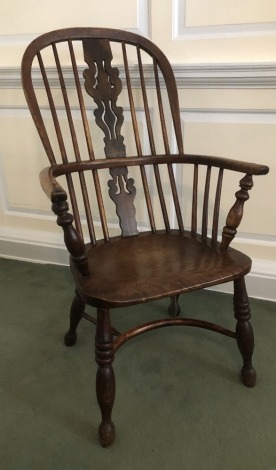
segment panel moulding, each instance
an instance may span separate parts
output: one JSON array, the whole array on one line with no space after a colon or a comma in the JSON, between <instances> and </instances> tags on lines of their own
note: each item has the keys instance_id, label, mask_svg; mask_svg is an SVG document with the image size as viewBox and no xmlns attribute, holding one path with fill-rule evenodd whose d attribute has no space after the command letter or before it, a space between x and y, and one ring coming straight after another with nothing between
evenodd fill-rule
<instances>
[{"instance_id":1,"label":"panel moulding","mask_svg":"<svg viewBox=\"0 0 276 470\"><path fill-rule=\"evenodd\" d=\"M151 37L151 30L150 26L151 22L150 13L150 0L137 0L137 28L133 31L149 38Z\"/></svg>"},{"instance_id":2,"label":"panel moulding","mask_svg":"<svg viewBox=\"0 0 276 470\"><path fill-rule=\"evenodd\" d=\"M199 88L206 89L276 89L276 62L270 62L268 63L258 63L192 64L172 64L178 88L189 89ZM22 89L20 67L0 67L0 89ZM67 88L74 87L74 77L70 67L64 67L63 72ZM54 69L48 68L47 72L50 84L52 88L59 86L58 77ZM145 80L148 87L155 87L154 77L149 67L145 66ZM140 80L136 68L130 67L134 88L140 88ZM35 86L39 88L44 86L39 71L34 69L33 74ZM125 82L123 66L119 64L118 66L123 85ZM164 87L164 82L160 79L161 86ZM79 77L82 79L81 72Z\"/></svg>"},{"instance_id":3,"label":"panel moulding","mask_svg":"<svg viewBox=\"0 0 276 470\"><path fill-rule=\"evenodd\" d=\"M252 259L252 269L250 273L246 276L246 282L248 294L249 296L254 298L267 300L271 301L276 302L276 294L275 290L276 286L276 262L266 261L268 260ZM210 290L233 294L233 287L232 283L227 283L214 287L210 288Z\"/></svg>"},{"instance_id":4,"label":"panel moulding","mask_svg":"<svg viewBox=\"0 0 276 470\"><path fill-rule=\"evenodd\" d=\"M192 123L224 123L257 124L276 124L276 109L235 109L227 108L223 109L213 108L181 108L181 118L184 124L189 122Z\"/></svg>"},{"instance_id":5,"label":"panel moulding","mask_svg":"<svg viewBox=\"0 0 276 470\"><path fill-rule=\"evenodd\" d=\"M16 219L17 218L34 219L46 221L55 220L55 215L50 210L50 201L49 204L49 210L30 209L20 205L20 208L15 204L11 204L9 203L5 186L5 175L3 170L0 176L0 214ZM0 106L0 117L6 116L23 119L31 119L27 105L15 106ZM138 220L139 230L143 231L148 229L147 216L147 207L144 203L143 220ZM146 136L147 132L147 127L145 117L138 107L136 111L138 122L142 124L143 131L143 135ZM79 107L73 106L71 108L74 119L81 119ZM131 122L131 114L129 108L125 108L124 111L125 122ZM43 117L50 116L50 108L44 105L41 109ZM60 113L60 118L64 113L64 118L66 118L65 106L57 106L56 108ZM109 224L111 228L117 228L118 224L117 221L110 220ZM99 218L95 218L95 227L101 227L101 222ZM0 229L0 240L3 234L5 230L5 226ZM146 149L147 138L145 136L145 139L142 143ZM89 112L93 113L93 107L89 108ZM43 235L41 233L38 239L43 239ZM150 112L152 116L152 111L150 108ZM152 176L149 173L149 178Z\"/></svg>"},{"instance_id":6,"label":"panel moulding","mask_svg":"<svg viewBox=\"0 0 276 470\"><path fill-rule=\"evenodd\" d=\"M123 29L140 34L149 38L151 34L150 27L150 0L136 0L136 8L137 22L136 26L130 26ZM26 47L30 42L44 32L36 34L16 34L0 35L0 46L7 47ZM112 28L112 25L108 26Z\"/></svg>"},{"instance_id":7,"label":"panel moulding","mask_svg":"<svg viewBox=\"0 0 276 470\"><path fill-rule=\"evenodd\" d=\"M229 24L200 26L190 27L186 26L186 0L172 0L172 16L173 20L172 29L173 33L171 38L174 40L212 38L216 37L218 38L256 36L276 35L276 22L253 23L235 24Z\"/></svg>"}]
</instances>

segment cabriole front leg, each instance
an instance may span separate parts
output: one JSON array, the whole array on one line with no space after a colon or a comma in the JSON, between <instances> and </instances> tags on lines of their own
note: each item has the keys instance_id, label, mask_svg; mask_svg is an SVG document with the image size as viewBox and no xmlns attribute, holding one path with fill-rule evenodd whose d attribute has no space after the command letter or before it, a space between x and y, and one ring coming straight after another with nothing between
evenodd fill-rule
<instances>
[{"instance_id":1,"label":"cabriole front leg","mask_svg":"<svg viewBox=\"0 0 276 470\"><path fill-rule=\"evenodd\" d=\"M244 278L241 278L234 281L234 304L235 318L237 319L236 332L236 337L238 346L243 359L243 366L241 370L241 377L244 384L249 387L253 387L256 382L256 372L252 364L252 358L254 347L254 336L252 327L250 321L251 316L250 311L250 307L245 284Z\"/></svg>"},{"instance_id":2,"label":"cabriole front leg","mask_svg":"<svg viewBox=\"0 0 276 470\"><path fill-rule=\"evenodd\" d=\"M95 343L96 359L98 366L96 381L97 400L101 411L102 419L98 432L100 442L103 447L107 447L113 443L115 438L115 427L111 419L112 410L115 397L115 377L112 365L114 359L113 338L110 320L109 309L97 309L97 322Z\"/></svg>"}]
</instances>

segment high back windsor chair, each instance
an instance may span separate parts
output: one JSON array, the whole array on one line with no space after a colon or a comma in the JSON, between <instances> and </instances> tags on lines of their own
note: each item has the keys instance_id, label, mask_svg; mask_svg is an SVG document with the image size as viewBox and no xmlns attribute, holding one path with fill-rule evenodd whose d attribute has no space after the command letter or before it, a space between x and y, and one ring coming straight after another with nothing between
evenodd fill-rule
<instances>
[{"instance_id":1,"label":"high back windsor chair","mask_svg":"<svg viewBox=\"0 0 276 470\"><path fill-rule=\"evenodd\" d=\"M115 429L111 416L115 395L115 378L112 364L116 352L126 341L152 329L172 325L185 325L201 327L235 338L243 359L241 374L243 384L254 387L256 375L252 362L254 340L250 319L250 311L244 278L251 268L251 259L229 246L242 219L244 204L253 185L252 175L264 175L269 171L266 166L223 158L184 154L177 89L172 69L165 55L149 40L133 33L111 29L73 28L47 33L34 40L26 50L22 64L22 79L24 91L31 113L51 165L41 172L41 184L51 203L59 225L64 230L64 240L70 254L70 264L76 287L76 293L70 310L70 327L65 336L65 345L70 346L76 342L78 322L84 317L96 324L95 348L98 367L96 382L97 397L102 416L99 432L100 443L104 446L111 445L115 436ZM234 281L234 310L237 323L235 332L203 320L179 317L178 296L186 292L228 282ZM145 323L121 334L111 326L110 309L147 302L164 297L170 298L169 317ZM243 175L232 202L229 206L229 186L240 171ZM95 320L84 311L86 304L97 308L97 316ZM227 186L227 210L222 204L225 185ZM60 176L66 191L57 180Z\"/></svg>"}]
</instances>

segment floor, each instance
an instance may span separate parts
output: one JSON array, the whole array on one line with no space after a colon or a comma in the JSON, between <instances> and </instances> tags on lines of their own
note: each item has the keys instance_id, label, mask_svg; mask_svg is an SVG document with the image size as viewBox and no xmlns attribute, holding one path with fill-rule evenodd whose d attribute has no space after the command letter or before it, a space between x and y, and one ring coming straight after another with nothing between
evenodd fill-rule
<instances>
[{"instance_id":1,"label":"floor","mask_svg":"<svg viewBox=\"0 0 276 470\"><path fill-rule=\"evenodd\" d=\"M0 458L2 470L94 469L161 470L178 468L188 470L276 470L276 304L258 300L251 301L256 342L254 361L258 374L256 388L248 389L242 385L239 378L241 359L234 339L193 328L170 328L153 331L135 339L118 352L114 365L117 382L117 391L113 416L117 431L116 444L105 450L98 445L97 430L100 418L94 387L96 369L93 349L94 327L83 320L80 325L77 344L69 349L63 345L63 335L68 325L68 313L73 292L73 284L68 268L0 259L0 295L1 301L0 356L1 378ZM234 328L231 295L206 291L181 296L182 314L216 321L228 328ZM166 315L168 301L162 300L151 304L113 311L114 327L121 328Z\"/></svg>"}]
</instances>

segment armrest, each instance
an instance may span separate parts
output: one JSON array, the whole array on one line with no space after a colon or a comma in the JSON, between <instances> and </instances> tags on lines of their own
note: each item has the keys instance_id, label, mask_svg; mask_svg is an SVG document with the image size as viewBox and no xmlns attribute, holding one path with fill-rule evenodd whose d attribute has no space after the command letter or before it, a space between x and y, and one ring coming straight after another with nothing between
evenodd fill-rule
<instances>
[{"instance_id":1,"label":"armrest","mask_svg":"<svg viewBox=\"0 0 276 470\"><path fill-rule=\"evenodd\" d=\"M64 234L64 241L72 260L76 265L81 273L88 276L89 272L88 265L84 242L82 238L73 225L74 218L72 214L69 213L69 207L67 201L67 193L58 183L53 175L53 167L47 167L40 172L40 180L42 188L52 203L52 209L57 217L57 224L62 227Z\"/></svg>"},{"instance_id":2,"label":"armrest","mask_svg":"<svg viewBox=\"0 0 276 470\"><path fill-rule=\"evenodd\" d=\"M223 230L221 248L225 251L237 233L237 228L242 220L244 202L249 198L248 191L252 188L253 184L252 176L257 175L264 175L269 172L269 168L265 165L241 161L218 157L198 155L173 154L175 155L151 155L140 157L130 157L90 160L79 162L73 162L57 165L51 168L47 168L41 172L41 183L44 190L52 202L59 201L66 201L66 193L56 181L54 176L67 175L77 172L83 172L89 170L93 172L102 169L119 168L135 166L158 165L170 165L176 163L182 164L203 165L210 168L213 167L243 173L244 177L240 182L240 189L236 194L236 201L230 210L227 217L226 224ZM221 188L217 187L215 226L213 229L214 234L212 238L216 239L217 235L217 226L219 210ZM204 229L206 232L208 202L206 201ZM204 188L209 194L208 186ZM222 176L220 180L219 186L222 184Z\"/></svg>"},{"instance_id":3,"label":"armrest","mask_svg":"<svg viewBox=\"0 0 276 470\"><path fill-rule=\"evenodd\" d=\"M40 172L39 176L41 185L43 190L52 203L60 201L66 201L67 199L67 194L66 192L56 180L54 176L53 175L53 167L46 167Z\"/></svg>"},{"instance_id":4,"label":"armrest","mask_svg":"<svg viewBox=\"0 0 276 470\"><path fill-rule=\"evenodd\" d=\"M92 161L73 162L57 165L51 169L47 169L52 179L52 184L53 190L57 184L53 177L63 175L80 171L95 170L106 168L116 168L147 165L180 163L185 164L196 164L215 167L253 175L264 175L269 172L269 168L265 165L247 162L225 158L199 155L174 154L170 155L151 155L140 157L132 156L128 157L107 159L103 158ZM47 186L45 192L48 190Z\"/></svg>"},{"instance_id":5,"label":"armrest","mask_svg":"<svg viewBox=\"0 0 276 470\"><path fill-rule=\"evenodd\" d=\"M188 159L190 163L198 164L202 164L206 165L234 171L244 173L251 175L266 175L269 171L269 167L265 165L237 160L227 158L211 156L193 155L183 155L183 159Z\"/></svg>"}]
</instances>

